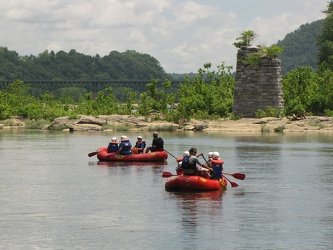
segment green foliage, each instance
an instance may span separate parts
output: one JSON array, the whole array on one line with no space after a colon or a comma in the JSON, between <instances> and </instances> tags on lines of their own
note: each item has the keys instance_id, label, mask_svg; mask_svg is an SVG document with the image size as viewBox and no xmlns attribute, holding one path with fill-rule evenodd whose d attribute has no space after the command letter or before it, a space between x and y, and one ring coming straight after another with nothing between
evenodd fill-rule
<instances>
[{"instance_id":1,"label":"green foliage","mask_svg":"<svg viewBox=\"0 0 333 250\"><path fill-rule=\"evenodd\" d=\"M176 95L172 93L168 93L168 91L171 86L171 82L168 80L162 82L160 89L158 86L158 80L155 79L146 85L147 89L147 92L142 93L140 96L139 107L138 109L139 113L143 114L143 115L147 116L152 112L160 112L166 114L170 111L169 107L173 107L175 101Z\"/></svg>"},{"instance_id":2,"label":"green foliage","mask_svg":"<svg viewBox=\"0 0 333 250\"><path fill-rule=\"evenodd\" d=\"M262 46L260 47L258 52L250 54L245 58L245 62L250 65L253 66L260 64L262 56L263 57L265 57L271 60L281 53L282 53L283 49L283 48L274 44L268 47L264 46Z\"/></svg>"},{"instance_id":3,"label":"green foliage","mask_svg":"<svg viewBox=\"0 0 333 250\"><path fill-rule=\"evenodd\" d=\"M285 102L284 105L285 111L287 115L295 114L300 113L311 112L315 114L321 113L323 110L325 105L323 101L323 95L327 94L322 91L322 86L320 86L321 79L314 71L312 67L308 66L306 67L299 67L289 72L283 79L283 93Z\"/></svg>"},{"instance_id":4,"label":"green foliage","mask_svg":"<svg viewBox=\"0 0 333 250\"><path fill-rule=\"evenodd\" d=\"M237 48L239 48L243 46L252 46L252 43L255 38L256 38L256 34L252 30L248 30L243 32L242 32L240 36L236 38L236 41L232 44Z\"/></svg>"},{"instance_id":5,"label":"green foliage","mask_svg":"<svg viewBox=\"0 0 333 250\"><path fill-rule=\"evenodd\" d=\"M118 110L118 105L115 98L112 88L108 88L103 91L98 92L97 96L94 100L91 95L91 94L86 95L86 100L79 105L78 110L80 113L90 115L98 115L102 114L107 115L116 114Z\"/></svg>"},{"instance_id":6,"label":"green foliage","mask_svg":"<svg viewBox=\"0 0 333 250\"><path fill-rule=\"evenodd\" d=\"M284 113L283 112L281 108L275 108L267 106L265 110L260 109L255 112L255 114L257 118L272 117L282 117L280 116Z\"/></svg>"},{"instance_id":7,"label":"green foliage","mask_svg":"<svg viewBox=\"0 0 333 250\"><path fill-rule=\"evenodd\" d=\"M245 59L245 63L249 64L251 66L255 66L259 64L260 64L261 60L261 54L259 53L251 53L253 54L249 54Z\"/></svg>"},{"instance_id":8,"label":"green foliage","mask_svg":"<svg viewBox=\"0 0 333 250\"><path fill-rule=\"evenodd\" d=\"M25 128L30 129L41 129L45 126L50 124L50 121L48 120L29 120L31 121L27 121L25 125Z\"/></svg>"},{"instance_id":9,"label":"green foliage","mask_svg":"<svg viewBox=\"0 0 333 250\"><path fill-rule=\"evenodd\" d=\"M87 93L82 101L74 105L69 102L73 101L71 96L60 98L51 92L35 97L30 94L30 86L18 80L13 82L5 89L0 92L0 119L7 119L13 116L19 116L30 119L41 120L52 120L58 117L65 116L77 118L79 114L91 115L132 114L142 115L154 119L163 119L176 122L192 118L199 119L213 119L221 117L229 117L234 120L241 118L232 116L234 80L230 72L231 68L223 64L218 66L216 71L210 69L211 63L205 63L203 68L198 70L198 74L193 78L186 77L180 85L177 94L169 92L171 84L168 80L161 83L154 79L146 86L147 91L141 93L138 100L137 93L125 88L126 103L121 103L115 98L115 91L111 88L107 88L97 94ZM319 73L314 72L313 67L298 67L284 76L283 85L285 107L286 115L301 113L324 114L331 115L333 108L333 72L328 69ZM260 110L256 112L257 117L265 117L269 116L280 117L283 110L268 107L264 110ZM36 123L28 126L36 128L42 126Z\"/></svg>"},{"instance_id":10,"label":"green foliage","mask_svg":"<svg viewBox=\"0 0 333 250\"><path fill-rule=\"evenodd\" d=\"M268 59L272 59L276 57L283 52L284 48L276 45L274 44L268 47L263 46L261 50L260 49L261 54L266 56Z\"/></svg>"},{"instance_id":11,"label":"green foliage","mask_svg":"<svg viewBox=\"0 0 333 250\"><path fill-rule=\"evenodd\" d=\"M219 66L217 72L209 70L211 66L210 64L205 64L203 69L199 69L199 75L193 79L185 78L183 83L180 84L178 95L179 105L177 106L178 118L182 118L187 119L191 117L199 119L204 119L209 118L215 115L220 116L225 116L232 112L233 102L233 96L234 80L230 73L231 67L228 67L223 64ZM208 77L206 82L204 76Z\"/></svg>"},{"instance_id":12,"label":"green foliage","mask_svg":"<svg viewBox=\"0 0 333 250\"><path fill-rule=\"evenodd\" d=\"M325 111L325 115L330 116L328 117L332 117L333 115L333 110L325 109L324 113Z\"/></svg>"},{"instance_id":13,"label":"green foliage","mask_svg":"<svg viewBox=\"0 0 333 250\"><path fill-rule=\"evenodd\" d=\"M122 53L115 51L110 52L109 55L101 57L99 55L93 56L86 55L79 53L73 49L67 53L63 51L55 52L46 50L37 56L20 56L14 51L10 51L4 47L0 47L0 80L5 80L24 79L25 81L32 80L107 80L111 79L118 80L147 80L155 78L158 79L167 79L168 76L155 58L147 54L141 54L133 50L128 50Z\"/></svg>"},{"instance_id":14,"label":"green foliage","mask_svg":"<svg viewBox=\"0 0 333 250\"><path fill-rule=\"evenodd\" d=\"M282 72L284 75L288 72L300 66L310 66L316 69L317 61L318 48L316 44L317 40L317 37L322 29L324 20L318 20L309 24L309 23L302 25L295 31L287 34L283 39L278 41L276 45L284 48L283 52L279 56L282 63Z\"/></svg>"},{"instance_id":15,"label":"green foliage","mask_svg":"<svg viewBox=\"0 0 333 250\"><path fill-rule=\"evenodd\" d=\"M323 27L320 34L319 35L317 41L318 49L319 47L318 60L319 70L323 72L326 68L327 69L333 70L333 31L332 33L333 25L333 15L332 11L333 7L333 3L332 1L328 3L327 10L323 12L327 15L324 21Z\"/></svg>"}]
</instances>

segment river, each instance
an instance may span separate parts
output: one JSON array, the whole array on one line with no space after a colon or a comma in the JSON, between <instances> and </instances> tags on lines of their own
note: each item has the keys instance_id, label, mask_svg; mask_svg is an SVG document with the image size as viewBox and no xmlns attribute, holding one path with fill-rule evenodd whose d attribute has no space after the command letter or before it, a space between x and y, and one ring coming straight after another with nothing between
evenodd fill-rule
<instances>
[{"instance_id":1,"label":"river","mask_svg":"<svg viewBox=\"0 0 333 250\"><path fill-rule=\"evenodd\" d=\"M170 155L166 163L99 163L96 157L88 157L88 153L96 151L99 147L106 146L111 137L126 134L133 143L138 134L134 132L63 132L16 130L0 130L0 155L1 159L0 174L0 249L7 249L332 249L333 242L333 133L285 133L232 134L197 132L160 132L168 152L177 157L193 146L206 155L210 151L219 151L224 161L225 173L246 173L246 180L229 179L237 183L238 187L229 187L225 192L175 193L165 191L164 186L166 179L161 177L164 171L175 173L176 160ZM140 132L150 145L152 138L151 132Z\"/></svg>"}]
</instances>

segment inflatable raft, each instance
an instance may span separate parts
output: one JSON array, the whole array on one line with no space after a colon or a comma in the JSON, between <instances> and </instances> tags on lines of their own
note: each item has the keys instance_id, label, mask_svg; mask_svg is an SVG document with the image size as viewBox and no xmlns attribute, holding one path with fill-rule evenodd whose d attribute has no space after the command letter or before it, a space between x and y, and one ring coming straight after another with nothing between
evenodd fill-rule
<instances>
[{"instance_id":1,"label":"inflatable raft","mask_svg":"<svg viewBox=\"0 0 333 250\"><path fill-rule=\"evenodd\" d=\"M227 186L227 181L225 177L223 175L222 179L218 180L209 179L199 176L191 176L182 174L180 175L172 176L166 181L165 186L166 191L202 191L221 190L225 190Z\"/></svg>"},{"instance_id":2,"label":"inflatable raft","mask_svg":"<svg viewBox=\"0 0 333 250\"><path fill-rule=\"evenodd\" d=\"M147 153L138 154L133 153L128 155L122 155L114 153L108 153L107 151L107 147L102 147L97 150L97 158L101 161L122 161L143 162L152 162L165 161L168 157L168 153L165 151L159 151Z\"/></svg>"}]
</instances>

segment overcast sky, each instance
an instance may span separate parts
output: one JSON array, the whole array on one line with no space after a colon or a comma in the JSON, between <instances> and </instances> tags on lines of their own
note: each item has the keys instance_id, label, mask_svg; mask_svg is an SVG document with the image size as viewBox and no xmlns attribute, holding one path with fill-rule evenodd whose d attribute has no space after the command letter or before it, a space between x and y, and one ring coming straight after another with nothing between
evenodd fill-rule
<instances>
[{"instance_id":1,"label":"overcast sky","mask_svg":"<svg viewBox=\"0 0 333 250\"><path fill-rule=\"evenodd\" d=\"M237 50L232 44L241 33L246 30L253 30L258 36L254 43L269 46L284 38L286 34L294 31L301 25L325 18L322 11L327 9L328 0L177 0L0 0L0 46L16 51L20 55L37 55L45 50L57 52L61 50L68 52L73 49L80 53L93 56L97 54L101 56L107 55L114 50L120 52L131 50L151 55L158 60L167 73L186 73L195 72L207 62L211 62L214 69L223 62L228 66L235 66Z\"/></svg>"}]
</instances>

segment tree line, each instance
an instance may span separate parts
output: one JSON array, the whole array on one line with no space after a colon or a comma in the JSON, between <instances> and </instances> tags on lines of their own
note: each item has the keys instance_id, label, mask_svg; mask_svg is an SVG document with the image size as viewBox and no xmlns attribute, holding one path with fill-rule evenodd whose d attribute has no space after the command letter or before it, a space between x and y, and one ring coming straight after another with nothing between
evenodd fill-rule
<instances>
[{"instance_id":1,"label":"tree line","mask_svg":"<svg viewBox=\"0 0 333 250\"><path fill-rule=\"evenodd\" d=\"M183 78L177 89L170 91L172 81L155 78L146 84L144 92L138 93L128 88L122 90L123 97L120 101L116 94L119 91L109 87L97 93L80 92L80 89L63 89L61 95L57 96L52 92L42 93L38 96L31 94L30 86L19 80L15 81L6 88L0 91L0 119L5 119L15 115L33 119L52 119L62 116L75 117L80 114L92 115L109 114L133 114L149 116L152 112L162 114L167 121L177 121L190 118L203 119L222 117L239 118L233 116L233 92L235 81L231 71L232 67L222 64L217 66L217 70L212 70L211 63L205 63L192 78L187 76ZM285 104L284 115L290 115L294 113L300 113L318 115L333 115L333 32L333 3L329 2L326 11L326 17L323 23L323 27L316 40L318 49L316 69L310 66L300 66L289 71L283 77L283 92ZM236 39L235 46L247 45L254 39L254 32L244 32L240 37ZM279 46L273 45L267 48L263 47L265 53L273 54L277 51L281 51ZM40 60L48 60L51 54L47 52L44 59L40 54ZM70 93L81 93L75 100ZM137 53L129 50L127 53L135 55ZM72 50L72 54L78 54Z\"/></svg>"},{"instance_id":2,"label":"tree line","mask_svg":"<svg viewBox=\"0 0 333 250\"><path fill-rule=\"evenodd\" d=\"M19 56L17 52L8 50L6 47L0 47L0 81L21 79L26 81L33 80L48 80L52 81L67 80L145 80L158 79L163 80L171 78L164 70L157 59L147 54L142 54L132 50L128 50L122 53L115 51L110 52L108 55L102 57L98 55L92 56L82 54L73 49L67 53L63 51L56 52L46 50L37 56Z\"/></svg>"}]
</instances>

